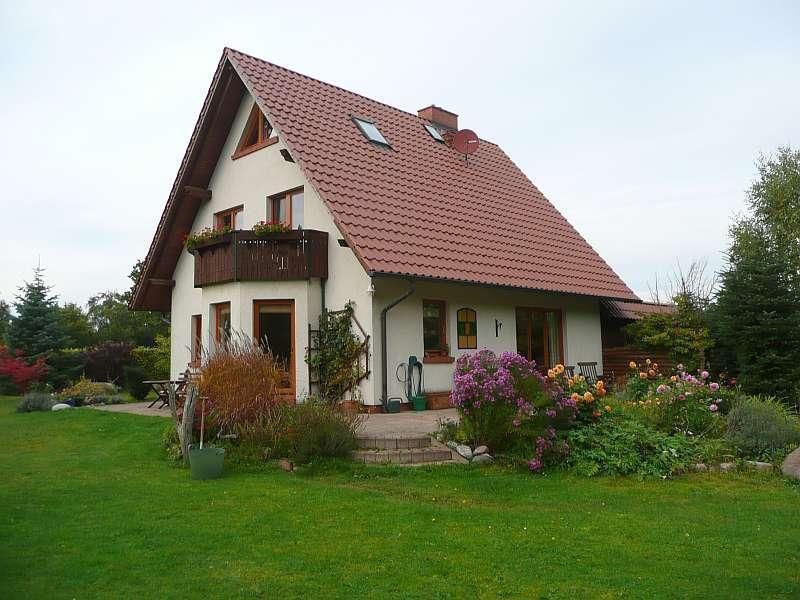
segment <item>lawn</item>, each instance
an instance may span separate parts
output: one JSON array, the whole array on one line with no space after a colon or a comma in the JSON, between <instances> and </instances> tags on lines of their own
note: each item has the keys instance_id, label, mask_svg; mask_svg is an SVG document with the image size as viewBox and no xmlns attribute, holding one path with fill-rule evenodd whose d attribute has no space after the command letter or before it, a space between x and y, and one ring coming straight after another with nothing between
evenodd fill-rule
<instances>
[{"instance_id":1,"label":"lawn","mask_svg":"<svg viewBox=\"0 0 800 600\"><path fill-rule=\"evenodd\" d=\"M3 598L378 597L668 598L800 597L800 487L768 475L695 475L671 480L581 479L562 474L535 476L501 470L463 467L397 468L326 464L289 474L268 465L258 471L232 473L217 481L193 482L185 471L170 465L158 445L167 420L84 409L51 413L15 414L15 399L0 399L0 555L0 594Z\"/></svg>"}]
</instances>

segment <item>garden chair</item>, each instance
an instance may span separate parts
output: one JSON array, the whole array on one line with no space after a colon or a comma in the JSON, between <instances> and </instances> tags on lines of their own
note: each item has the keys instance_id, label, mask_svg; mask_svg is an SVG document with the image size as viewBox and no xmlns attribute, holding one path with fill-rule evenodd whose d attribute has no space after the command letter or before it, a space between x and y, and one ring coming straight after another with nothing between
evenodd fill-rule
<instances>
[{"instance_id":1,"label":"garden chair","mask_svg":"<svg viewBox=\"0 0 800 600\"><path fill-rule=\"evenodd\" d=\"M565 373L569 379L574 377L575 366L573 364L572 366L568 365L569 366L565 366Z\"/></svg>"},{"instance_id":2,"label":"garden chair","mask_svg":"<svg viewBox=\"0 0 800 600\"><path fill-rule=\"evenodd\" d=\"M604 377L598 375L597 368L597 362L578 362L577 364L581 374L591 386Z\"/></svg>"}]
</instances>

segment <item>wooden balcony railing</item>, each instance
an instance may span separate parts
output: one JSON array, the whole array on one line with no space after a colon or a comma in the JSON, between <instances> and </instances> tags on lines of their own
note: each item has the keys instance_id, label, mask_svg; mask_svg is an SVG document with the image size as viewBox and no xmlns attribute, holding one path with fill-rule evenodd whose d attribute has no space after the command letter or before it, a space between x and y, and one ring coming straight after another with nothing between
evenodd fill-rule
<instances>
[{"instance_id":1,"label":"wooden balcony railing","mask_svg":"<svg viewBox=\"0 0 800 600\"><path fill-rule=\"evenodd\" d=\"M309 230L295 230L287 232L274 233L259 237L252 232L237 230L198 245L190 251L195 256L194 287L236 281L283 281L308 279L314 277L326 278L328 274L327 245L328 232Z\"/></svg>"}]
</instances>

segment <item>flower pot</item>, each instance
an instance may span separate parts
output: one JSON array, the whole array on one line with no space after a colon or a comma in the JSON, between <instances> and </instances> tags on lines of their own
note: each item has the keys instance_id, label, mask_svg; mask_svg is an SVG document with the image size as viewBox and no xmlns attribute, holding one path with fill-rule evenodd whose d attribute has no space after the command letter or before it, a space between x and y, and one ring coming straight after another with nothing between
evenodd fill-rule
<instances>
[{"instance_id":1,"label":"flower pot","mask_svg":"<svg viewBox=\"0 0 800 600\"><path fill-rule=\"evenodd\" d=\"M190 446L189 451L189 456L190 470L192 479L196 479L201 480L218 478L222 475L225 451L224 448L209 447L199 448Z\"/></svg>"},{"instance_id":2,"label":"flower pot","mask_svg":"<svg viewBox=\"0 0 800 600\"><path fill-rule=\"evenodd\" d=\"M421 395L416 395L411 398L412 403L412 407L414 411L422 411L426 410L426 400L425 396Z\"/></svg>"},{"instance_id":3,"label":"flower pot","mask_svg":"<svg viewBox=\"0 0 800 600\"><path fill-rule=\"evenodd\" d=\"M385 406L387 413L396 413L400 412L401 404L400 400L394 399L388 399Z\"/></svg>"}]
</instances>

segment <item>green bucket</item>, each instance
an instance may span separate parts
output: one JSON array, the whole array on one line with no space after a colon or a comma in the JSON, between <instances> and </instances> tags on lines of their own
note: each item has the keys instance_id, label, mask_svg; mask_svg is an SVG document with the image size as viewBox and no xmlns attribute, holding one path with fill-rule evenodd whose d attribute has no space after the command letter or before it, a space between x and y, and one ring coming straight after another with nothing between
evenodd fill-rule
<instances>
[{"instance_id":1,"label":"green bucket","mask_svg":"<svg viewBox=\"0 0 800 600\"><path fill-rule=\"evenodd\" d=\"M193 479L201 480L218 478L222 475L225 451L224 448L209 447L199 448L189 446L189 457L191 477Z\"/></svg>"},{"instance_id":2,"label":"green bucket","mask_svg":"<svg viewBox=\"0 0 800 600\"><path fill-rule=\"evenodd\" d=\"M426 398L422 395L412 396L412 406L414 411L422 411L426 410Z\"/></svg>"}]
</instances>

